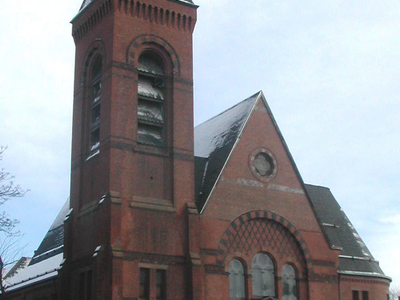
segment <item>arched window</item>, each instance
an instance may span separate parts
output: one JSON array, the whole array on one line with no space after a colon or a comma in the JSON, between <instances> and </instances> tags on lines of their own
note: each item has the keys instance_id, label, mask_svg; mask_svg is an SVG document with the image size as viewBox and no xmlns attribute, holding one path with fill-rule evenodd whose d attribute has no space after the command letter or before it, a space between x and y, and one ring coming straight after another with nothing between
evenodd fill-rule
<instances>
[{"instance_id":1,"label":"arched window","mask_svg":"<svg viewBox=\"0 0 400 300\"><path fill-rule=\"evenodd\" d=\"M255 255L252 261L252 278L253 296L260 297L271 296L275 296L275 276L274 265L271 259L268 255L262 253L258 253L260 254Z\"/></svg>"},{"instance_id":2,"label":"arched window","mask_svg":"<svg viewBox=\"0 0 400 300\"><path fill-rule=\"evenodd\" d=\"M285 264L282 269L282 285L283 293L282 291L283 300L297 300L296 276L296 274L295 270L292 265L286 264Z\"/></svg>"},{"instance_id":3,"label":"arched window","mask_svg":"<svg viewBox=\"0 0 400 300\"><path fill-rule=\"evenodd\" d=\"M229 267L229 275L230 295L230 299L244 299L245 297L245 288L244 267L242 263L242 262L237 259L234 259L230 262Z\"/></svg>"},{"instance_id":4,"label":"arched window","mask_svg":"<svg viewBox=\"0 0 400 300\"><path fill-rule=\"evenodd\" d=\"M102 72L102 56L97 56L94 60L91 68L90 83L90 91L89 95L90 103L89 130L90 128L89 145L89 151L92 153L98 149L100 145L100 122L101 102L102 82L101 84Z\"/></svg>"},{"instance_id":5,"label":"arched window","mask_svg":"<svg viewBox=\"0 0 400 300\"><path fill-rule=\"evenodd\" d=\"M156 146L163 146L165 142L164 133L164 126L165 122L164 118L165 84L165 70L163 62L160 56L155 53L147 51L140 55L139 59L138 68L138 120L137 139L139 143Z\"/></svg>"}]
</instances>

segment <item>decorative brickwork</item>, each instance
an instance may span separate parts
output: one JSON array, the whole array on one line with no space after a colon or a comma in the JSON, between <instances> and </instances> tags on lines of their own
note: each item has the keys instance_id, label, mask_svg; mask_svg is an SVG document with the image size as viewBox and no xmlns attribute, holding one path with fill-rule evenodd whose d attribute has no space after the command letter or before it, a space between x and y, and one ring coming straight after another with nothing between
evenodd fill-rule
<instances>
[{"instance_id":1,"label":"decorative brickwork","mask_svg":"<svg viewBox=\"0 0 400 300\"><path fill-rule=\"evenodd\" d=\"M118 253L118 251L114 251L114 256L118 258L122 258L126 260L143 262L146 263L150 263L166 265L182 265L186 263L187 261L186 257L182 256L176 256L157 254L148 253L132 252L126 252Z\"/></svg>"},{"instance_id":2,"label":"decorative brickwork","mask_svg":"<svg viewBox=\"0 0 400 300\"><path fill-rule=\"evenodd\" d=\"M118 0L118 9L120 13L128 14L132 17L143 19L153 23L164 25L184 31L189 30L191 33L193 30L193 21L191 16L189 16L157 6L148 5L142 1L126 0Z\"/></svg>"},{"instance_id":3,"label":"decorative brickwork","mask_svg":"<svg viewBox=\"0 0 400 300\"><path fill-rule=\"evenodd\" d=\"M84 67L82 68L82 72L80 80L83 86L85 84L85 80L87 80L88 73L90 64L92 59L96 54L100 54L103 58L103 60L105 60L105 56L104 43L99 39L93 42L88 48L85 55L84 63Z\"/></svg>"},{"instance_id":4,"label":"decorative brickwork","mask_svg":"<svg viewBox=\"0 0 400 300\"><path fill-rule=\"evenodd\" d=\"M126 60L126 64L134 65L135 61L134 58L138 55L137 51L140 46L144 44L157 44L163 47L167 52L169 54L172 61L173 69L174 74L180 75L180 64L179 59L174 49L167 41L160 37L153 35L141 35L132 40L128 48Z\"/></svg>"},{"instance_id":5,"label":"decorative brickwork","mask_svg":"<svg viewBox=\"0 0 400 300\"><path fill-rule=\"evenodd\" d=\"M95 10L93 12L77 29L73 31L73 37L75 41L76 42L80 41L87 33L103 20L105 16L111 14L112 10L113 9L111 0L107 0Z\"/></svg>"},{"instance_id":6,"label":"decorative brickwork","mask_svg":"<svg viewBox=\"0 0 400 300\"><path fill-rule=\"evenodd\" d=\"M266 248L272 250L279 255L279 258L284 260L287 257L294 257L301 265L305 269L312 270L312 263L310 257L309 251L305 242L301 235L290 222L281 216L269 211L252 211L244 214L235 219L230 225L221 238L218 249L217 264L224 264L225 260L228 255L238 252L246 253L256 251L260 251Z\"/></svg>"}]
</instances>

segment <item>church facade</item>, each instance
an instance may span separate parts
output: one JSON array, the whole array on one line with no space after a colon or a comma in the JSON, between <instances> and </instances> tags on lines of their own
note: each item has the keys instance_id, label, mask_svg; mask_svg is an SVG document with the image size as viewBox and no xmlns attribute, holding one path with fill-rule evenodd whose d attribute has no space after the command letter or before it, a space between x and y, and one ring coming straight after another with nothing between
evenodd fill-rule
<instances>
[{"instance_id":1,"label":"church facade","mask_svg":"<svg viewBox=\"0 0 400 300\"><path fill-rule=\"evenodd\" d=\"M189 0L85 0L78 14L72 21L76 49L70 197L37 250L29 266L7 281L6 299L47 300L147 300L221 299L344 300L387 300L390 281L355 230L328 188L310 185L304 183L262 92L257 93L193 129L193 94L192 35L196 21L196 5Z\"/></svg>"}]
</instances>

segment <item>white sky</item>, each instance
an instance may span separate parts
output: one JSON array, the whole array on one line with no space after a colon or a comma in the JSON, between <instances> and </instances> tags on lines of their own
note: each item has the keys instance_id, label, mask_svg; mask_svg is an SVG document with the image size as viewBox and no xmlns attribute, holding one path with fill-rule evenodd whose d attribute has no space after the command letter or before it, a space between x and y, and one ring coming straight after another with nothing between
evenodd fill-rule
<instances>
[{"instance_id":1,"label":"white sky","mask_svg":"<svg viewBox=\"0 0 400 300\"><path fill-rule=\"evenodd\" d=\"M198 0L198 20L194 37L195 119L197 124L233 105L258 91L263 90L305 182L329 187L387 275L393 277L395 285L400 286L400 262L398 254L400 247L400 121L400 0L362 1L327 0L323 1L267 0ZM0 144L9 146L0 165L17 176L15 181L31 191L22 199L15 200L4 207L12 217L20 220L28 255L36 249L69 194L70 150L73 84L74 48L69 22L79 9L82 0L58 1L3 0L0 9L0 55L2 59L0 73Z\"/></svg>"}]
</instances>

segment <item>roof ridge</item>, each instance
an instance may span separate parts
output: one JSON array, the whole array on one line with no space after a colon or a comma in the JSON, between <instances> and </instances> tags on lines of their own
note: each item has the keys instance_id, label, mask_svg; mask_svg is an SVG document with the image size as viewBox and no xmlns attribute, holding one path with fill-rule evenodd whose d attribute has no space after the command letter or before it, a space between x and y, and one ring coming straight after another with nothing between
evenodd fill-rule
<instances>
[{"instance_id":1,"label":"roof ridge","mask_svg":"<svg viewBox=\"0 0 400 300\"><path fill-rule=\"evenodd\" d=\"M242 104L242 103L247 101L261 94L262 92L261 90L251 96L243 100L228 108L216 115L195 126L195 128L196 128L220 116L229 111Z\"/></svg>"}]
</instances>

